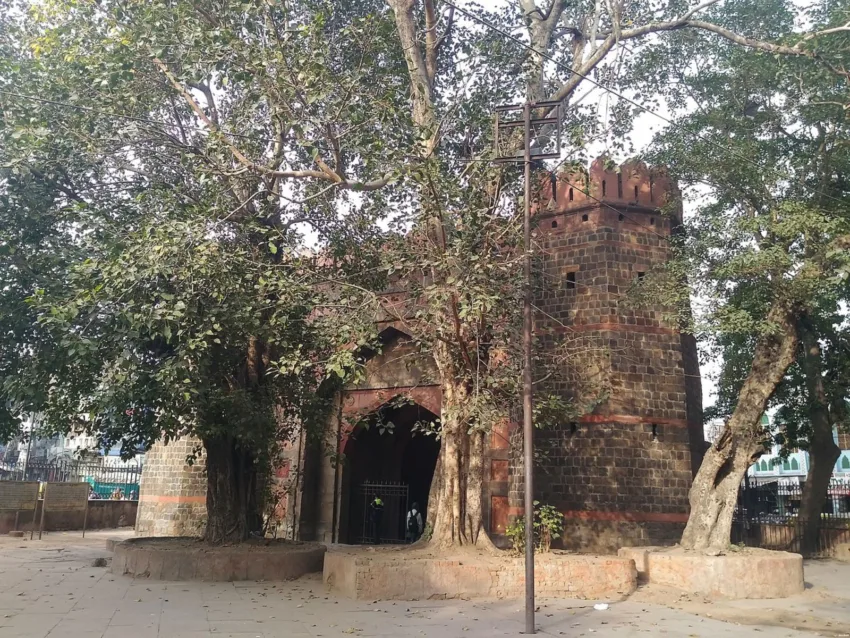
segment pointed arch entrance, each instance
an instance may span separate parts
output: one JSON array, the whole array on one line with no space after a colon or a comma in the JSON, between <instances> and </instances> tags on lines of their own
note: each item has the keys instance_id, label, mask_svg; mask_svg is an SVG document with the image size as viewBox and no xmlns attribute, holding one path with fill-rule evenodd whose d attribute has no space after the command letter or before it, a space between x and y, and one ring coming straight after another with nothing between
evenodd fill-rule
<instances>
[{"instance_id":1,"label":"pointed arch entrance","mask_svg":"<svg viewBox=\"0 0 850 638\"><path fill-rule=\"evenodd\" d=\"M433 404L423 396L421 404L409 393L396 396L378 407L363 418L348 432L343 442L342 479L340 487L341 512L339 530L339 542L354 544L374 542L373 534L367 522L368 504L375 495L380 495L385 504L381 533L381 542L403 542L405 537L405 514L415 501L424 517L427 511L427 502L440 448L438 437L423 433L418 425L437 421L436 412L422 404Z\"/></svg>"}]
</instances>

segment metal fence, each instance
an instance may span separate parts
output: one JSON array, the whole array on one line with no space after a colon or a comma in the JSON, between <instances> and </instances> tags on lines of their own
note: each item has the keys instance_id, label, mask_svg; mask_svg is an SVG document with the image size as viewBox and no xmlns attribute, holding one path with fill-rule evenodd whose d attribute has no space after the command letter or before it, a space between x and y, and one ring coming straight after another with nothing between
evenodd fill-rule
<instances>
[{"instance_id":1,"label":"metal fence","mask_svg":"<svg viewBox=\"0 0 850 638\"><path fill-rule=\"evenodd\" d=\"M732 530L732 543L768 549L801 552L802 524L799 518L799 511L802 492L802 484L794 480L782 479L777 480L749 479L741 488ZM833 556L837 544L850 543L850 482L833 478L828 489L827 498L820 518L817 541L813 552L807 554L811 557L824 557Z\"/></svg>"},{"instance_id":2,"label":"metal fence","mask_svg":"<svg viewBox=\"0 0 850 638\"><path fill-rule=\"evenodd\" d=\"M408 506L408 484L389 482L374 483L366 482L358 488L356 495L351 504L352 529L356 530L350 542L354 544L371 544L376 543L397 544L405 542L405 533L404 524ZM380 497L384 505L383 512L377 530L373 522L369 505L376 497Z\"/></svg>"},{"instance_id":3,"label":"metal fence","mask_svg":"<svg viewBox=\"0 0 850 638\"><path fill-rule=\"evenodd\" d=\"M55 461L36 460L16 462L12 464L0 463L0 480L54 482L87 482L92 486L93 497L102 499L119 498L123 500L138 500L139 483L143 467L139 462L124 463L120 465L111 465L98 461L63 460Z\"/></svg>"}]
</instances>

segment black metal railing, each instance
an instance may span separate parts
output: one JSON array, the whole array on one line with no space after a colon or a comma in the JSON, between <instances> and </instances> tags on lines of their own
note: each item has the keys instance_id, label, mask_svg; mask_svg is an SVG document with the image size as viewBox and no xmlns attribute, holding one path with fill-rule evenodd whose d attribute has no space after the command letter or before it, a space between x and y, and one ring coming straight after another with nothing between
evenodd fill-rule
<instances>
[{"instance_id":1,"label":"black metal railing","mask_svg":"<svg viewBox=\"0 0 850 638\"><path fill-rule=\"evenodd\" d=\"M827 498L818 523L818 532L814 547L802 548L802 522L798 516L802 494L802 484L794 479L783 478L777 479L751 478L741 487L733 524L731 540L733 544L742 544L754 547L803 553L808 557L828 557L833 555L837 545L850 542L850 481L845 479L832 479L827 492Z\"/></svg>"},{"instance_id":2,"label":"black metal railing","mask_svg":"<svg viewBox=\"0 0 850 638\"><path fill-rule=\"evenodd\" d=\"M113 465L103 460L97 461L87 461L66 459L51 461L37 459L28 461L20 461L10 464L0 462L0 480L54 482L88 482L92 487L93 498L132 500L138 500L140 478L143 469L142 464L135 461Z\"/></svg>"}]
</instances>

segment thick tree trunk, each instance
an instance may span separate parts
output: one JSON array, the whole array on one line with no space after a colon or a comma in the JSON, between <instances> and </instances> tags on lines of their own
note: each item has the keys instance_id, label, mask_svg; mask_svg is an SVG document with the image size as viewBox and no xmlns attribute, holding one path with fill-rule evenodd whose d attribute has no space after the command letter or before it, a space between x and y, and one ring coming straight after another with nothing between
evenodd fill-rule
<instances>
[{"instance_id":1,"label":"thick tree trunk","mask_svg":"<svg viewBox=\"0 0 850 638\"><path fill-rule=\"evenodd\" d=\"M468 431L468 425L462 417L466 392L465 384L443 383L443 407L441 447L428 505L428 518L433 526L431 542L439 546L458 545L472 545L489 540L483 532L482 501L484 462L484 431Z\"/></svg>"},{"instance_id":2,"label":"thick tree trunk","mask_svg":"<svg viewBox=\"0 0 850 638\"><path fill-rule=\"evenodd\" d=\"M775 328L769 333L759 337L750 371L740 391L736 407L717 441L712 444L694 480L689 497L691 512L680 544L686 549L720 551L727 548L730 541L732 521L739 488L748 468L763 451L763 434L760 421L769 400L795 358L797 341L795 318L790 308L777 304L770 309L767 319Z\"/></svg>"},{"instance_id":3,"label":"thick tree trunk","mask_svg":"<svg viewBox=\"0 0 850 638\"><path fill-rule=\"evenodd\" d=\"M834 466L840 455L840 450L833 438L833 429L826 394L823 383L821 351L817 336L803 317L799 326L800 336L803 349L803 370L805 375L810 421L812 430L809 445L809 466L806 481L803 488L799 518L801 528L800 551L806 557L816 554L820 520Z\"/></svg>"},{"instance_id":4,"label":"thick tree trunk","mask_svg":"<svg viewBox=\"0 0 850 638\"><path fill-rule=\"evenodd\" d=\"M435 347L434 355L442 378L441 435L441 448L431 487L428 505L428 518L432 526L431 543L441 547L453 545L478 545L491 550L493 546L484 528L482 504L485 466L485 431L475 428L470 430L468 411L470 384L460 371L464 368L455 361L451 348L444 342Z\"/></svg>"},{"instance_id":5,"label":"thick tree trunk","mask_svg":"<svg viewBox=\"0 0 850 638\"><path fill-rule=\"evenodd\" d=\"M208 543L217 545L243 542L248 538L251 527L250 517L254 514L252 504L255 504L256 489L255 470L250 454L240 448L231 437L204 440L206 459L207 483L207 524L204 538Z\"/></svg>"}]
</instances>

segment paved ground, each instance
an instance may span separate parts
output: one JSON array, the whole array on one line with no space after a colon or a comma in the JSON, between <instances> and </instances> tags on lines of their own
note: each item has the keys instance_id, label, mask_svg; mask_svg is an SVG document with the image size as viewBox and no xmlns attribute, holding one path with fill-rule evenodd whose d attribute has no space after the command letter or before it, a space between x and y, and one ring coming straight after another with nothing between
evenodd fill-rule
<instances>
[{"instance_id":1,"label":"paved ground","mask_svg":"<svg viewBox=\"0 0 850 638\"><path fill-rule=\"evenodd\" d=\"M327 596L318 576L287 583L164 583L113 576L105 567L93 567L94 559L108 556L103 540L116 534L90 533L83 542L77 534L50 534L43 542L0 539L0 638L213 638L226 637L241 638L369 636L435 636L441 638L521 635L523 624L522 608L518 602L425 601L412 603L377 602L368 604ZM832 630L819 627L820 633L773 626L767 607L745 603L740 609L746 623L765 616L766 622L760 625L729 623L707 615L715 607L692 601L681 602L672 594L656 591L622 602L612 602L608 611L596 611L588 601L543 601L537 617L541 635L593 637L623 636L744 637L757 632L766 638L794 637L850 634L850 613L845 627L840 619ZM840 597L824 603L850 609L850 568L821 564L813 570L835 580ZM690 610L668 608L672 605L697 605Z\"/></svg>"}]
</instances>

